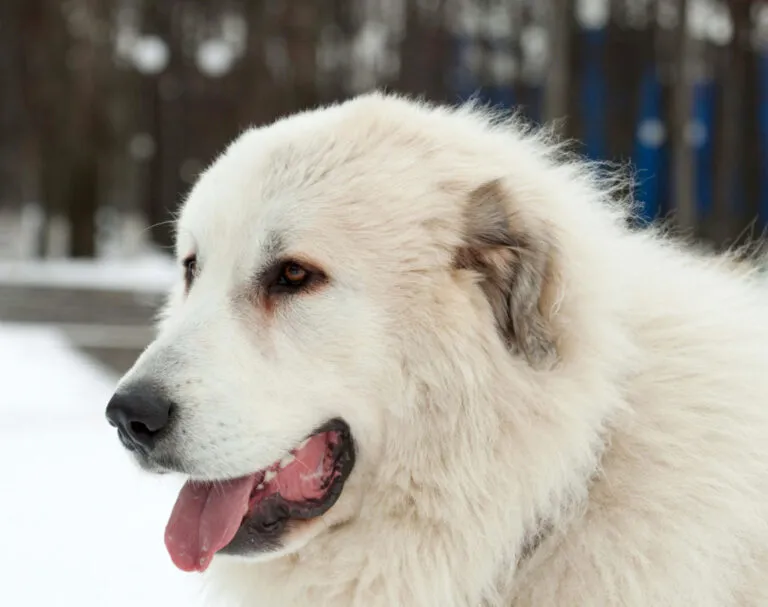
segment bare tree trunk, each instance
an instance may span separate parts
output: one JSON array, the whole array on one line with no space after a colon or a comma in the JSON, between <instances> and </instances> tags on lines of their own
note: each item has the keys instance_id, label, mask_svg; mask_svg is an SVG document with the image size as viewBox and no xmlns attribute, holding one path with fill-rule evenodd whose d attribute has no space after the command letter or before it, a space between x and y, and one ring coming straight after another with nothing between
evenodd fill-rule
<instances>
[{"instance_id":1,"label":"bare tree trunk","mask_svg":"<svg viewBox=\"0 0 768 607\"><path fill-rule=\"evenodd\" d=\"M330 95L332 101L344 99L348 93L351 80L350 72L353 59L351 53L352 44L357 28L353 14L354 8L348 0L333 0L330 4L331 12L329 18L338 29L340 38L337 43L343 51L346 60L337 61L330 75L329 81Z\"/></svg>"},{"instance_id":2,"label":"bare tree trunk","mask_svg":"<svg viewBox=\"0 0 768 607\"><path fill-rule=\"evenodd\" d=\"M286 97L289 105L286 112L305 109L316 105L319 97L318 93L316 67L316 52L321 24L319 18L321 13L320 6L312 0L294 0L289 3L285 3L281 23L292 75Z\"/></svg>"},{"instance_id":3,"label":"bare tree trunk","mask_svg":"<svg viewBox=\"0 0 768 607\"><path fill-rule=\"evenodd\" d=\"M280 105L275 98L278 89L273 77L267 67L264 46L265 39L270 31L271 22L265 0L243 0L241 11L247 23L246 49L243 57L234 70L233 77L238 80L238 87L242 90L237 109L237 118L239 129L256 124L262 124L272 118L278 112L274 109Z\"/></svg>"},{"instance_id":4,"label":"bare tree trunk","mask_svg":"<svg viewBox=\"0 0 768 607\"><path fill-rule=\"evenodd\" d=\"M69 158L64 144L66 139L67 109L65 101L69 98L66 58L69 46L59 4L53 0L28 0L19 5L20 39L22 46L20 76L22 94L30 115L38 173L37 184L43 216L38 237L36 253L41 257L50 252L49 231L52 218L60 216L63 212L62 195L66 188Z\"/></svg>"},{"instance_id":5,"label":"bare tree trunk","mask_svg":"<svg viewBox=\"0 0 768 607\"><path fill-rule=\"evenodd\" d=\"M72 10L72 5L63 5L56 0L33 0L24 3L22 13L24 53L22 85L37 139L40 191L46 219L67 218L70 226L69 254L75 256L92 256L95 252L95 215L99 202L99 186L100 164L105 147L105 96L104 77L110 66L109 5L106 0L77 0L76 4L83 18L76 35L69 31L64 10ZM51 253L47 221L40 235L40 255Z\"/></svg>"},{"instance_id":6,"label":"bare tree trunk","mask_svg":"<svg viewBox=\"0 0 768 607\"><path fill-rule=\"evenodd\" d=\"M550 64L545 86L543 120L547 122L563 118L568 114L569 100L570 70L570 53L573 16L573 0L557 0L550 3L549 46L551 55Z\"/></svg>"},{"instance_id":7,"label":"bare tree trunk","mask_svg":"<svg viewBox=\"0 0 768 607\"><path fill-rule=\"evenodd\" d=\"M675 80L672 93L673 100L672 133L672 166L674 178L676 218L679 226L686 230L694 228L696 224L696 211L694 189L694 158L688 135L688 128L693 99L693 90L691 84L692 43L687 30L689 0L678 0L678 20L675 49Z\"/></svg>"},{"instance_id":8,"label":"bare tree trunk","mask_svg":"<svg viewBox=\"0 0 768 607\"><path fill-rule=\"evenodd\" d=\"M454 101L447 87L447 70L450 59L451 44L450 35L447 29L447 2L437 1L431 15L426 15L426 10L419 7L417 2L406 2L405 12L404 29L398 52L400 56L400 70L395 82L396 89L412 94L421 94L432 100L439 101Z\"/></svg>"},{"instance_id":9,"label":"bare tree trunk","mask_svg":"<svg viewBox=\"0 0 768 607\"><path fill-rule=\"evenodd\" d=\"M111 69L110 54L111 3L106 0L79 0L80 8L87 17L86 31L81 33L77 38L72 37L69 60L76 62L70 73L72 91L68 135L68 145L71 162L71 169L65 196L65 205L70 228L69 254L73 257L93 257L96 253L96 214L101 201L101 161L107 149L107 73Z\"/></svg>"},{"instance_id":10,"label":"bare tree trunk","mask_svg":"<svg viewBox=\"0 0 768 607\"><path fill-rule=\"evenodd\" d=\"M717 144L717 160L715 167L714 197L711 236L717 245L723 245L730 238L734 237L735 228L733 218L734 187L742 162L744 142L743 121L746 78L746 55L749 51L750 37L750 5L746 2L738 1L729 3L734 32L723 63L722 96L717 122L720 126Z\"/></svg>"},{"instance_id":11,"label":"bare tree trunk","mask_svg":"<svg viewBox=\"0 0 768 607\"><path fill-rule=\"evenodd\" d=\"M182 42L182 33L174 28L173 11L184 9L169 3L147 0L143 7L143 34L159 36L168 47L169 61L165 70L160 74L143 76L143 120L154 141L154 152L149 163L143 212L148 223L150 236L153 242L162 247L169 247L173 240L173 230L169 223L181 186L178 176L181 156L183 108L181 96L184 84Z\"/></svg>"},{"instance_id":12,"label":"bare tree trunk","mask_svg":"<svg viewBox=\"0 0 768 607\"><path fill-rule=\"evenodd\" d=\"M96 252L96 214L99 203L99 172L97 159L93 149L88 147L82 149L72 167L69 180L69 186L66 197L67 214L70 228L69 253L70 257L94 257Z\"/></svg>"},{"instance_id":13,"label":"bare tree trunk","mask_svg":"<svg viewBox=\"0 0 768 607\"><path fill-rule=\"evenodd\" d=\"M27 132L23 118L23 105L18 86L19 81L18 64L20 60L21 35L20 28L20 8L21 0L4 0L0 5L0 81L0 208L10 204L15 206L23 202L24 176L28 159L21 157Z\"/></svg>"},{"instance_id":14,"label":"bare tree trunk","mask_svg":"<svg viewBox=\"0 0 768 607\"><path fill-rule=\"evenodd\" d=\"M612 13L607 24L604 67L606 80L611 88L612 102L607 105L607 148L609 156L613 158L627 157L631 155L637 132L637 119L640 114L641 88L647 69L656 62L656 4L649 2L645 7L646 26L641 29L628 26L624 14L627 9L626 3L614 2L611 7Z\"/></svg>"},{"instance_id":15,"label":"bare tree trunk","mask_svg":"<svg viewBox=\"0 0 768 607\"><path fill-rule=\"evenodd\" d=\"M758 77L760 73L760 55L765 49L752 44L753 39L751 35L757 29L748 15L744 14L742 28L746 37L744 51L741 57L747 85L743 88L742 109L744 118L741 122L739 142L741 146L740 159L737 176L738 187L731 213L735 217L738 229L745 240L753 240L761 235L765 236L766 225L758 223L760 219L761 177L764 173L768 164L757 123L762 110L761 101L761 84Z\"/></svg>"}]
</instances>

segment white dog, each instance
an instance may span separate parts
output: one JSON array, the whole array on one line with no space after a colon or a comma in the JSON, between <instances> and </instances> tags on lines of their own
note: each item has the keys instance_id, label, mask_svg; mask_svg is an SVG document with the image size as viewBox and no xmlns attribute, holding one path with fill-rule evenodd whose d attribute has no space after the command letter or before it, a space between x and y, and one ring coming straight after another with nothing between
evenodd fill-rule
<instances>
[{"instance_id":1,"label":"white dog","mask_svg":"<svg viewBox=\"0 0 768 607\"><path fill-rule=\"evenodd\" d=\"M751 265L693 250L654 231L627 228L628 209L594 171L557 150L547 137L472 107L449 110L373 93L333 107L301 114L243 134L201 177L179 215L177 247L182 279L169 303L157 338L122 381L107 411L122 440L147 470L180 472L189 477L171 514L165 539L171 558L182 570L207 571L213 585L242 605L363 607L732 606L768 606L768 297Z\"/></svg>"}]
</instances>

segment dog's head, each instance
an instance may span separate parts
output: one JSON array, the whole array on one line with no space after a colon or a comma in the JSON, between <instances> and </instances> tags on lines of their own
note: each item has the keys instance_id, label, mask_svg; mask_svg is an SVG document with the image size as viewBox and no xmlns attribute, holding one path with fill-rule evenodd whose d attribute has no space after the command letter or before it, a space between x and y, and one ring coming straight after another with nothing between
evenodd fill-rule
<instances>
[{"instance_id":1,"label":"dog's head","mask_svg":"<svg viewBox=\"0 0 768 607\"><path fill-rule=\"evenodd\" d=\"M263 558L293 552L331 527L361 517L369 487L382 461L396 456L385 448L399 437L388 436L393 420L413 420L422 415L418 384L453 389L493 359L506 356L520 373L539 373L557 363L559 344L553 311L558 305L556 244L539 215L518 206L505 159L483 161L495 154L493 129L479 119L421 107L399 99L370 96L343 105L293 117L243 135L202 176L183 207L177 226L177 252L180 280L166 307L157 337L122 380L107 412L123 443L147 470L180 472L188 476L166 530L166 543L176 564L186 570L204 570L216 552ZM481 130L489 136L478 143L471 138Z\"/></svg>"}]
</instances>

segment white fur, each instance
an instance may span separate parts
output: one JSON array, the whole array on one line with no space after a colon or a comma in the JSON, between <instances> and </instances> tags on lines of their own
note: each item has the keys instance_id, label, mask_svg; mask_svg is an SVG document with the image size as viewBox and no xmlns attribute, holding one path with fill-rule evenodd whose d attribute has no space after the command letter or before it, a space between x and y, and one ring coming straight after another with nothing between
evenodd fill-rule
<instances>
[{"instance_id":1,"label":"white fur","mask_svg":"<svg viewBox=\"0 0 768 607\"><path fill-rule=\"evenodd\" d=\"M624 225L629 208L612 200L611 186L585 165L561 155L544 135L528 132L513 121L502 124L478 108L443 109L388 96L367 95L340 105L294 116L242 135L201 178L183 208L178 227L178 257L197 251L201 271L187 298L180 287L170 302L157 340L128 374L159 376L181 404L179 453L195 477L213 479L245 474L275 462L323 420L341 415L350 423L358 445L358 463L337 505L278 556L259 563L217 556L208 575L216 591L242 605L363 607L656 606L755 606L768 604L768 302L749 266L694 250L653 230L634 232ZM501 179L514 228L546 235L556 250L550 314L556 328L558 361L552 368L538 368L504 346L474 273L451 265L463 236L465 203L475 187ZM269 313L247 297L249 282L273 233L278 233L291 253L317 261L332 279L325 289L293 299ZM517 566L522 546L540 530L543 542Z\"/></svg>"}]
</instances>

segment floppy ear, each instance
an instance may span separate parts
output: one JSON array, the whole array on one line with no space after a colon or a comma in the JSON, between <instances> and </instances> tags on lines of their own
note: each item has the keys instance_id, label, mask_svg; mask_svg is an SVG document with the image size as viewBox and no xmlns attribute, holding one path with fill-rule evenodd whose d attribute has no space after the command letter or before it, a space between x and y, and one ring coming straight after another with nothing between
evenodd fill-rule
<instances>
[{"instance_id":1,"label":"floppy ear","mask_svg":"<svg viewBox=\"0 0 768 607\"><path fill-rule=\"evenodd\" d=\"M456 256L456 267L477 271L481 277L481 286L492 309L499 332L512 350L521 353L535 368L549 368L557 359L556 341L551 317L554 289L553 247L543 234L536 234L524 225L513 225L507 209L506 194L499 180L493 180L472 191L465 214L465 243Z\"/></svg>"}]
</instances>

